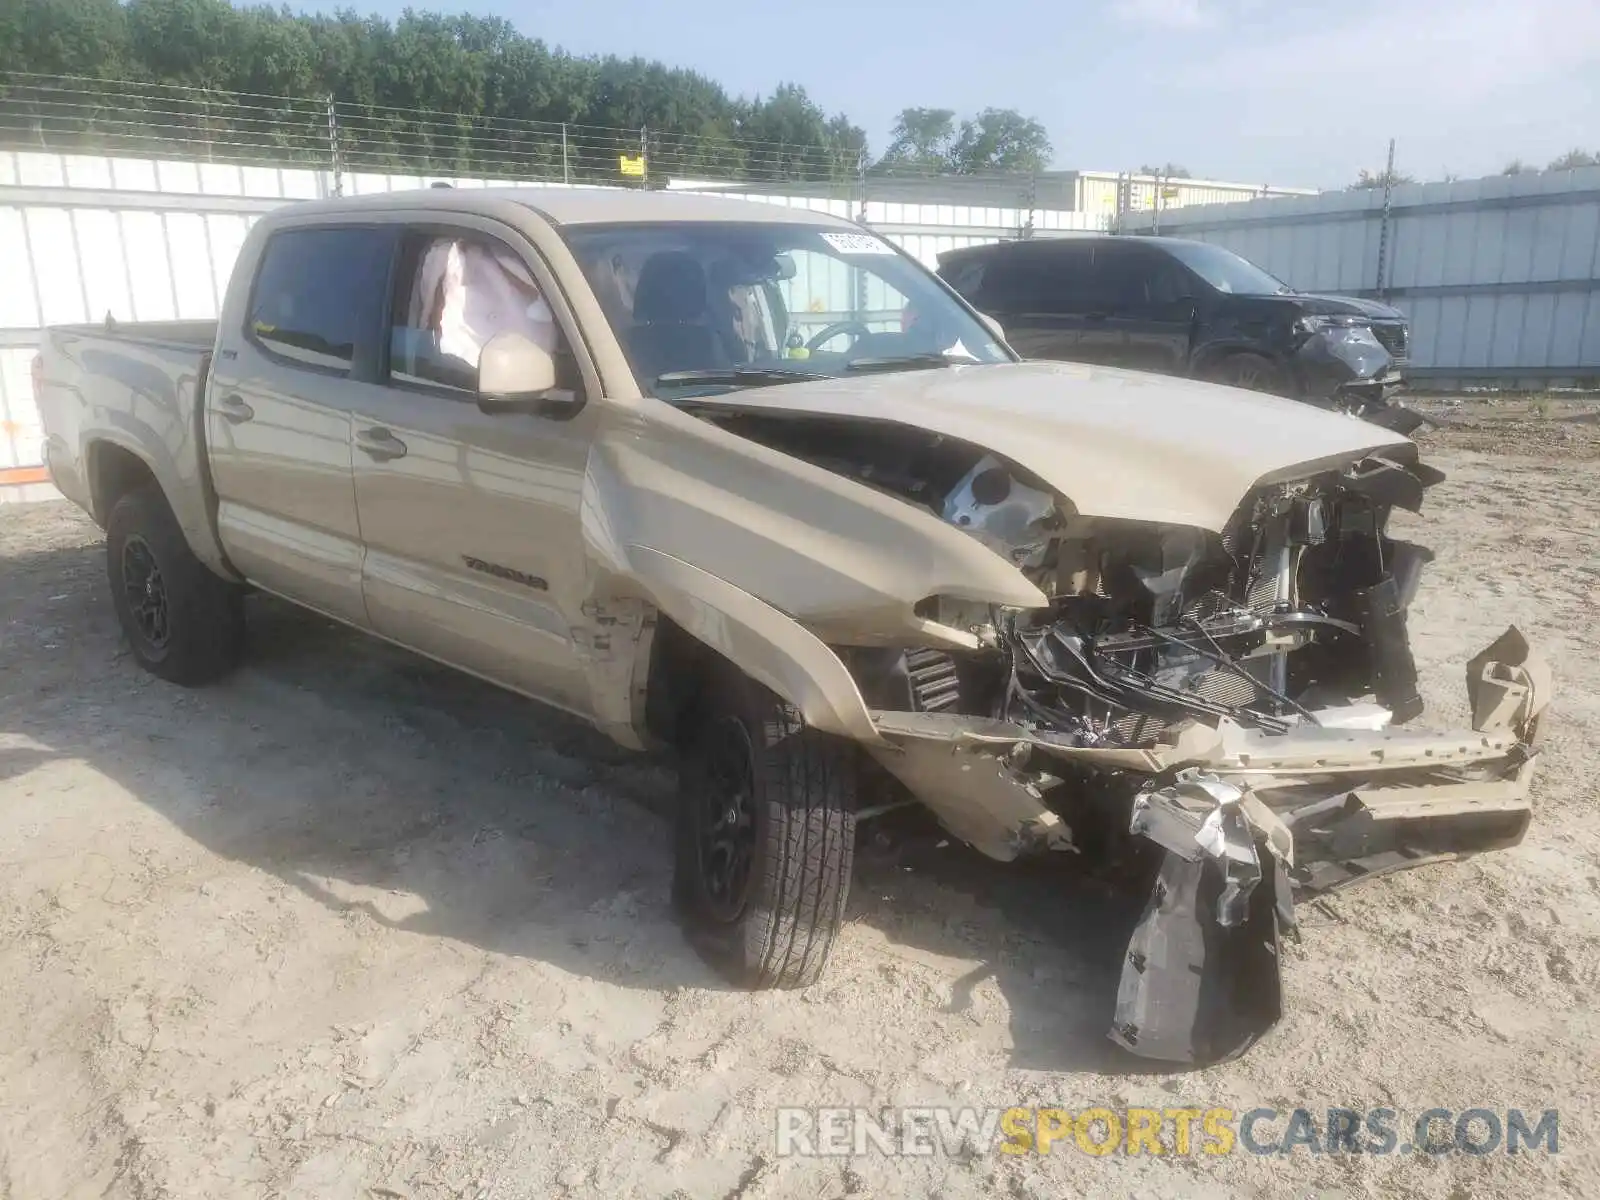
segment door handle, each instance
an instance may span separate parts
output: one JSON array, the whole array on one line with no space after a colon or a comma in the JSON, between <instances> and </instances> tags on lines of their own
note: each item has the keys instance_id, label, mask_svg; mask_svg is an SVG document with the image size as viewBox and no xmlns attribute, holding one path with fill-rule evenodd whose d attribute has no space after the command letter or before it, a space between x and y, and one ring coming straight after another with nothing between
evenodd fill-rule
<instances>
[{"instance_id":1,"label":"door handle","mask_svg":"<svg viewBox=\"0 0 1600 1200\"><path fill-rule=\"evenodd\" d=\"M378 463L405 457L408 447L385 427L372 427L359 432L356 437L356 447Z\"/></svg>"},{"instance_id":2,"label":"door handle","mask_svg":"<svg viewBox=\"0 0 1600 1200\"><path fill-rule=\"evenodd\" d=\"M251 420L255 415L252 407L236 394L230 394L221 398L217 403L217 409L224 418L230 422L236 424Z\"/></svg>"}]
</instances>

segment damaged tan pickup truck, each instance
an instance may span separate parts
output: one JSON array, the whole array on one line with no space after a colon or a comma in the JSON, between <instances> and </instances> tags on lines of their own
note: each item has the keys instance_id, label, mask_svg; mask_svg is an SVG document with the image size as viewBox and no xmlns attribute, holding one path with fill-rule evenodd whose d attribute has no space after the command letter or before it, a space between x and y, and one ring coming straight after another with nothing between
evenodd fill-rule
<instances>
[{"instance_id":1,"label":"damaged tan pickup truck","mask_svg":"<svg viewBox=\"0 0 1600 1200\"><path fill-rule=\"evenodd\" d=\"M245 242L217 322L51 329L38 371L52 477L105 528L112 595L133 653L150 671L181 684L214 681L240 660L247 590L270 592L592 721L620 743L682 752L674 895L694 944L729 975L757 986L804 985L822 970L845 906L858 812L914 796L954 834L993 858L1150 849L1152 895L1128 953L1110 1036L1136 1053L1169 1061L1236 1055L1279 1017L1277 936L1293 922L1293 892L1520 839L1547 676L1515 630L1466 666L1471 728L1424 733L1405 613L1429 553L1386 534L1392 509L1415 510L1438 478L1404 437L1354 419L1224 387L1107 369L1018 362L998 331L919 264L871 232L821 214L739 201L615 190L438 190L288 206L260 219Z\"/></svg>"}]
</instances>

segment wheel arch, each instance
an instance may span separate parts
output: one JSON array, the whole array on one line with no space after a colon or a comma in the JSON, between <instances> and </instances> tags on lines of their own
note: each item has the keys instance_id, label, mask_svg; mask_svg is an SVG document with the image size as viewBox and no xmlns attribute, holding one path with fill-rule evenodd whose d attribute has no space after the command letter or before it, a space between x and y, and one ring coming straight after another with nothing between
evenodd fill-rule
<instances>
[{"instance_id":1,"label":"wheel arch","mask_svg":"<svg viewBox=\"0 0 1600 1200\"><path fill-rule=\"evenodd\" d=\"M171 502L161 485L153 466L146 457L118 442L102 438L91 442L86 449L87 480L90 496L92 517L104 529L112 509L123 496L143 486L152 485L160 492L171 509Z\"/></svg>"},{"instance_id":2,"label":"wheel arch","mask_svg":"<svg viewBox=\"0 0 1600 1200\"><path fill-rule=\"evenodd\" d=\"M1190 373L1192 377L1203 378L1227 359L1247 354L1265 359L1281 369L1285 369L1285 360L1265 347L1253 342L1241 339L1230 339L1204 345L1197 349L1191 360Z\"/></svg>"},{"instance_id":3,"label":"wheel arch","mask_svg":"<svg viewBox=\"0 0 1600 1200\"><path fill-rule=\"evenodd\" d=\"M630 547L636 582L648 595L656 611L653 635L640 644L644 677L641 733L658 742L678 744L706 689L717 686L730 670L746 675L795 707L809 727L872 745L882 741L854 679L835 651L790 617L732 584L671 556L641 547Z\"/></svg>"},{"instance_id":4,"label":"wheel arch","mask_svg":"<svg viewBox=\"0 0 1600 1200\"><path fill-rule=\"evenodd\" d=\"M91 514L103 530L114 505L132 490L149 484L159 493L177 521L191 550L213 573L230 582L243 582L242 576L229 564L212 519L216 507L209 480L203 473L185 475L179 464L113 437L100 434L84 443L83 460Z\"/></svg>"}]
</instances>

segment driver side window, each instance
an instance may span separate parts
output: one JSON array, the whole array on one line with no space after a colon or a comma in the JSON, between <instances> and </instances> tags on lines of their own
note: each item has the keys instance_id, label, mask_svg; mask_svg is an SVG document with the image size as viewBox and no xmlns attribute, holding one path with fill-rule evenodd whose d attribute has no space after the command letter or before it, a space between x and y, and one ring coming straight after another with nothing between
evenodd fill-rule
<instances>
[{"instance_id":1,"label":"driver side window","mask_svg":"<svg viewBox=\"0 0 1600 1200\"><path fill-rule=\"evenodd\" d=\"M396 281L391 320L389 372L391 381L476 393L478 363L484 344L497 334L509 331L520 332L553 355L558 365L573 364L564 335L529 268L509 247L491 238L468 232L453 234L418 233L407 236Z\"/></svg>"}]
</instances>

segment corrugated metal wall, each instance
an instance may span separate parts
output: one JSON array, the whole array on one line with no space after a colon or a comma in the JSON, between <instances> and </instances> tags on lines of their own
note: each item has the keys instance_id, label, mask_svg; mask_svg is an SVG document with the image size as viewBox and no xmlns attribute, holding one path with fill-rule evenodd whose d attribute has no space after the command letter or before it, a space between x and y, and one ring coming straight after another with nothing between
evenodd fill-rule
<instances>
[{"instance_id":1,"label":"corrugated metal wall","mask_svg":"<svg viewBox=\"0 0 1600 1200\"><path fill-rule=\"evenodd\" d=\"M122 321L215 318L235 257L253 219L281 202L334 194L332 174L319 170L0 151L0 486L41 479L43 433L32 397L31 364L42 326L102 320L108 313ZM1089 214L935 204L879 203L867 205L866 221L926 264L954 247L1015 237L1028 225L1045 234L1101 227L1101 218ZM858 283L847 270L830 270L789 282L791 308L824 317L854 309ZM346 195L425 187L437 177L347 173L341 181ZM856 214L850 201L762 195L753 199L852 217ZM867 309L899 310L881 291L866 297ZM457 187L508 186L504 180L450 179ZM527 183L513 186L556 187L563 184Z\"/></svg>"},{"instance_id":2,"label":"corrugated metal wall","mask_svg":"<svg viewBox=\"0 0 1600 1200\"><path fill-rule=\"evenodd\" d=\"M0 485L41 482L44 474L34 468L42 458L43 433L33 400L30 364L35 352L31 347L19 348L0 345Z\"/></svg>"},{"instance_id":3,"label":"corrugated metal wall","mask_svg":"<svg viewBox=\"0 0 1600 1200\"><path fill-rule=\"evenodd\" d=\"M1399 187L1393 192L1382 285L1378 273L1384 226L1382 192L1360 191L1190 209L1162 215L1160 233L1221 243L1302 290L1376 296L1381 291L1413 319L1412 374L1435 381L1585 379L1600 376L1600 167L1579 170ZM1151 223L1144 218L1135 226L1147 232Z\"/></svg>"}]
</instances>

